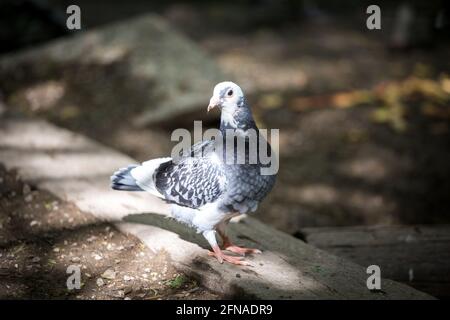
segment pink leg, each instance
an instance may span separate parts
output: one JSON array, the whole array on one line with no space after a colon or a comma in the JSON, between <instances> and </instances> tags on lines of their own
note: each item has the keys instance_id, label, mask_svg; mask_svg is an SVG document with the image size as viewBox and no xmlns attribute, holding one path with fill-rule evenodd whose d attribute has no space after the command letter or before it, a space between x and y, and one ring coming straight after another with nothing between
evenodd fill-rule
<instances>
[{"instance_id":1,"label":"pink leg","mask_svg":"<svg viewBox=\"0 0 450 320\"><path fill-rule=\"evenodd\" d=\"M222 223L218 228L217 230L223 241L222 246L223 249L227 251L233 252L244 256L247 254L258 254L262 253L260 249L241 247L233 244L230 239L226 234L225 230L226 224Z\"/></svg>"},{"instance_id":2,"label":"pink leg","mask_svg":"<svg viewBox=\"0 0 450 320\"><path fill-rule=\"evenodd\" d=\"M226 261L232 264L238 265L249 266L251 265L241 257L232 256L224 254L221 250L217 244L215 237L215 231L211 230L203 233L203 234L208 241L211 246L213 250L207 253L211 256L215 256L219 262L219 263L223 263L223 261Z\"/></svg>"}]
</instances>

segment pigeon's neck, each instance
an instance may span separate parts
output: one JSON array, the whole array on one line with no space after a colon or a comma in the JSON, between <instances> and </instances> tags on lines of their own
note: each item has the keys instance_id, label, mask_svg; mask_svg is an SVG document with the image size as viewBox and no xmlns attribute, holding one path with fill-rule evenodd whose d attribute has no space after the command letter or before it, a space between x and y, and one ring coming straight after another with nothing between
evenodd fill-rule
<instances>
[{"instance_id":1,"label":"pigeon's neck","mask_svg":"<svg viewBox=\"0 0 450 320\"><path fill-rule=\"evenodd\" d=\"M250 108L246 107L241 107L231 111L225 110L227 109L222 109L221 118L220 129L223 133L228 129L237 130L239 129L245 131L251 129L258 129L252 115Z\"/></svg>"}]
</instances>

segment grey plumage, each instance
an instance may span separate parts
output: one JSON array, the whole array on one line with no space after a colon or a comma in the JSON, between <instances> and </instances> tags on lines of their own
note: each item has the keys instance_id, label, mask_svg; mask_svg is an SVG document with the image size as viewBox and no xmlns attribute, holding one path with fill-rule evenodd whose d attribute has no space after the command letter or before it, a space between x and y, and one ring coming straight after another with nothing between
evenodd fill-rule
<instances>
[{"instance_id":1,"label":"grey plumage","mask_svg":"<svg viewBox=\"0 0 450 320\"><path fill-rule=\"evenodd\" d=\"M208 203L212 203L216 200L226 191L225 174L223 166L215 161L213 152L210 148L212 147L213 141L205 141L195 144L187 155L182 155L181 159L175 163L172 161L162 164L158 169L155 177L157 190L164 195L165 199L169 202L195 209L199 208ZM200 154L196 155L196 149L202 149Z\"/></svg>"},{"instance_id":2,"label":"grey plumage","mask_svg":"<svg viewBox=\"0 0 450 320\"><path fill-rule=\"evenodd\" d=\"M209 140L200 142L191 147L189 151L178 159L165 158L150 160L139 166L131 165L116 172L112 177L112 188L119 190L136 191L146 190L172 204L172 217L195 228L198 232L202 232L213 248L214 254L220 261L224 260L238 264L246 264L240 260L226 255L218 249L214 231L218 230L224 241L229 242L222 228L235 215L256 211L259 204L272 188L275 182L275 175L262 175L261 170L264 166L259 160L255 163L250 164L247 132L253 129L260 138L260 133L253 119L251 111L239 86L231 82L223 82L216 86L208 108L215 107L221 108L221 119L220 130L223 134L223 141ZM244 155L240 154L236 144L232 150L226 150L226 132L230 130L237 133L237 139L243 139L246 146ZM240 155L247 161L243 164L235 162ZM228 152L232 152L232 163L226 161ZM271 149L266 140L262 139L260 143L267 144L269 153ZM244 249L249 252L257 252L253 249ZM235 246L229 246L235 248L243 249ZM262 146L258 144L258 150Z\"/></svg>"}]
</instances>

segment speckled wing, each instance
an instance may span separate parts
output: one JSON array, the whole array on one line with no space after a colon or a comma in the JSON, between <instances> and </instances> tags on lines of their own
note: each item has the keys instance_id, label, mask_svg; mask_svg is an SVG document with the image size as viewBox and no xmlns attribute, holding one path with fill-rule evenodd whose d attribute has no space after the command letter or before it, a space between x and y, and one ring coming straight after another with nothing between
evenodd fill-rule
<instances>
[{"instance_id":1,"label":"speckled wing","mask_svg":"<svg viewBox=\"0 0 450 320\"><path fill-rule=\"evenodd\" d=\"M214 141L203 141L196 144L192 147L187 155L182 155L178 161L171 161L163 164L159 167L155 177L156 183L156 188L164 197L166 201L180 205L196 209L201 207L218 199L223 193L226 187L226 177L224 171L222 162L213 151Z\"/></svg>"}]
</instances>

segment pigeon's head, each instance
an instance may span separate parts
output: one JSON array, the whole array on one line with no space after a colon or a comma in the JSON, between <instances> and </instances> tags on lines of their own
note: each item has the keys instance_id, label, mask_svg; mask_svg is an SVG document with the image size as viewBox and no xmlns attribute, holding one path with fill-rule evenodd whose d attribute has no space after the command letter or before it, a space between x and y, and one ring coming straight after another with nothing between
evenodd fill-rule
<instances>
[{"instance_id":1,"label":"pigeon's head","mask_svg":"<svg viewBox=\"0 0 450 320\"><path fill-rule=\"evenodd\" d=\"M208 107L208 111L216 107L220 108L221 110L225 108L230 109L230 110L238 107L238 105L243 103L244 95L241 89L238 85L234 83L229 81L219 83L215 87Z\"/></svg>"},{"instance_id":2,"label":"pigeon's head","mask_svg":"<svg viewBox=\"0 0 450 320\"><path fill-rule=\"evenodd\" d=\"M218 107L221 111L221 125L235 128L240 127L247 127L254 123L250 110L245 101L244 94L241 88L236 84L229 81L218 83L215 87L207 110L209 111L214 108Z\"/></svg>"}]
</instances>

